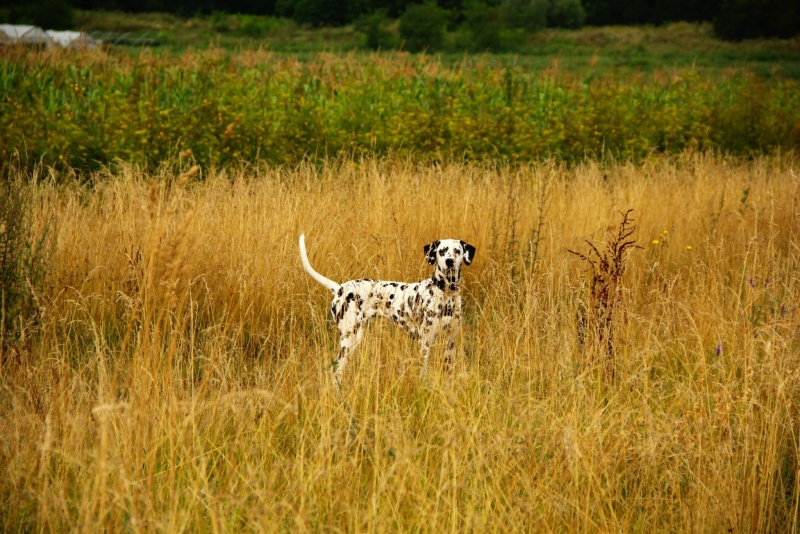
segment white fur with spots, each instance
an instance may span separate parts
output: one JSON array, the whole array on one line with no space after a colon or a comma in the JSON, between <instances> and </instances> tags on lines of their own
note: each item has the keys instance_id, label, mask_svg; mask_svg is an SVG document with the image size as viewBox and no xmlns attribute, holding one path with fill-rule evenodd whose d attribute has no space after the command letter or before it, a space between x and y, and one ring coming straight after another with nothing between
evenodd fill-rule
<instances>
[{"instance_id":1,"label":"white fur with spots","mask_svg":"<svg viewBox=\"0 0 800 534\"><path fill-rule=\"evenodd\" d=\"M431 277L416 283L409 283L363 279L353 280L338 284L315 271L308 260L303 234L299 240L301 259L306 272L313 278L332 292L331 314L340 333L340 351L334 367L337 383L341 385L342 375L349 356L361 341L366 323L374 317L382 317L390 320L420 342L423 359L423 374L426 370L431 346L441 332L447 336L445 362L450 368L455 352L455 340L460 327L461 311L461 266L470 264L474 258L476 248L463 241L453 239L437 240L423 248L427 262L435 268Z\"/></svg>"}]
</instances>

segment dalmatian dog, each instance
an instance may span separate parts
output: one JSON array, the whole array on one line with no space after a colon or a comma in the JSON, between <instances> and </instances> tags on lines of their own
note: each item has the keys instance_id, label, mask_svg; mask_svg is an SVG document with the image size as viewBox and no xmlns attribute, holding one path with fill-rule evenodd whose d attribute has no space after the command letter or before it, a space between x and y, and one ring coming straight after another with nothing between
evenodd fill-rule
<instances>
[{"instance_id":1,"label":"dalmatian dog","mask_svg":"<svg viewBox=\"0 0 800 534\"><path fill-rule=\"evenodd\" d=\"M434 266L433 276L419 282L409 283L363 279L352 280L339 284L325 277L311 267L306 251L304 235L300 235L299 242L301 259L306 272L315 280L332 292L331 314L340 334L340 351L334 365L334 371L337 383L341 387L343 372L349 357L362 339L365 325L373 317L382 317L390 320L407 332L413 338L420 342L423 359L423 376L427 369L430 348L441 332L447 336L445 363L450 368L455 352L455 340L460 326L461 312L461 264L470 265L474 258L476 249L464 241L452 239L438 240L424 246L423 250L427 263Z\"/></svg>"}]
</instances>

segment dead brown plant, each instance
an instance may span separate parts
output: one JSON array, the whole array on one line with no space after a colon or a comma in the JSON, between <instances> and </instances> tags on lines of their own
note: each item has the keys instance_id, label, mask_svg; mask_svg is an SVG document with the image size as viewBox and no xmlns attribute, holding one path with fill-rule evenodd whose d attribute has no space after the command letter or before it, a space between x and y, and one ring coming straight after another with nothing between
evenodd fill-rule
<instances>
[{"instance_id":1,"label":"dead brown plant","mask_svg":"<svg viewBox=\"0 0 800 534\"><path fill-rule=\"evenodd\" d=\"M609 376L614 377L614 358L615 352L614 329L615 312L623 304L623 278L630 253L637 248L641 248L633 237L636 227L631 216L633 208L621 213L622 219L615 233L610 235L602 252L593 242L586 240L590 250L586 254L568 249L570 253L579 257L586 263L590 276L588 302L578 310L578 336L580 344L593 346L595 355L598 351L604 355L604 367Z\"/></svg>"}]
</instances>

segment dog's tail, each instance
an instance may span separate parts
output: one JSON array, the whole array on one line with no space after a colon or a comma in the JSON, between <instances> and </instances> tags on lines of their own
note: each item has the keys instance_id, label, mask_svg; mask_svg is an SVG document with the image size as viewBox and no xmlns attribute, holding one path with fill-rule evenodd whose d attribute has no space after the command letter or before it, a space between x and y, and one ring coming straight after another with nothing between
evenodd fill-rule
<instances>
[{"instance_id":1,"label":"dog's tail","mask_svg":"<svg viewBox=\"0 0 800 534\"><path fill-rule=\"evenodd\" d=\"M309 275L332 292L337 292L341 286L337 283L325 277L313 269L308 259L305 245L304 234L301 234L299 241L299 246L301 258L304 268Z\"/></svg>"}]
</instances>

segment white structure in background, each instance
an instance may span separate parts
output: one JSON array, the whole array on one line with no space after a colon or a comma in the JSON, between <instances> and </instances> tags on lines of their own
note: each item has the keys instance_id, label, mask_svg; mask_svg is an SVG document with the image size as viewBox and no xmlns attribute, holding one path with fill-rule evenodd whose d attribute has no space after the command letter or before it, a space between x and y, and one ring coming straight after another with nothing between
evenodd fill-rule
<instances>
[{"instance_id":1,"label":"white structure in background","mask_svg":"<svg viewBox=\"0 0 800 534\"><path fill-rule=\"evenodd\" d=\"M72 31L66 31L44 30L36 26L22 25L0 24L0 45L9 45L18 44L48 46L56 45L65 48L73 49L82 48L95 48L99 46L100 42L84 32Z\"/></svg>"},{"instance_id":2,"label":"white structure in background","mask_svg":"<svg viewBox=\"0 0 800 534\"><path fill-rule=\"evenodd\" d=\"M16 44L37 45L48 46L52 44L51 40L47 33L42 29L36 26L26 25L22 25L0 24L0 44L9 45Z\"/></svg>"},{"instance_id":3,"label":"white structure in background","mask_svg":"<svg viewBox=\"0 0 800 534\"><path fill-rule=\"evenodd\" d=\"M100 42L84 32L72 31L63 31L47 30L47 35L49 36L53 43L64 48L76 49L77 48L96 48L99 46Z\"/></svg>"}]
</instances>

